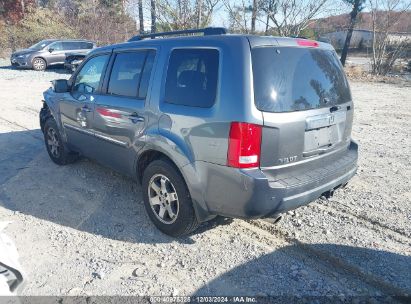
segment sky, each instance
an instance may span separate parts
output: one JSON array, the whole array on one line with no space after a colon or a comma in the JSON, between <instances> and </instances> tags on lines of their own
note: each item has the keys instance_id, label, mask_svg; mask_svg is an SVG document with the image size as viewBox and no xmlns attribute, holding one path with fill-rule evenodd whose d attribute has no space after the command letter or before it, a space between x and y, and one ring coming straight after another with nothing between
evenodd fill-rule
<instances>
[{"instance_id":1,"label":"sky","mask_svg":"<svg viewBox=\"0 0 411 304\"><path fill-rule=\"evenodd\" d=\"M318 18L327 17L331 15L337 15L350 12L350 7L342 0L332 0L326 10L315 17ZM214 12L212 21L210 25L217 27L229 27L229 20L227 11L223 4L223 1L222 1L219 9ZM145 30L148 30L150 27L150 10L148 4L143 1L144 5L145 26ZM138 13L137 6L134 8L130 7L129 11L138 23ZM257 25L256 23L257 30L261 30L265 29L265 24L257 21ZM239 0L230 0L233 1L241 1ZM306 0L299 0L304 1Z\"/></svg>"}]
</instances>

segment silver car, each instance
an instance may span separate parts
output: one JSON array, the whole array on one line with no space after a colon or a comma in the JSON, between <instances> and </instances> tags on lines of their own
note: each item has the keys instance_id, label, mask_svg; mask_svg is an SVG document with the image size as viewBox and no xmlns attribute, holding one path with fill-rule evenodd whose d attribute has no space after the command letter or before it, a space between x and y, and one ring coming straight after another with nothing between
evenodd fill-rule
<instances>
[{"instance_id":1,"label":"silver car","mask_svg":"<svg viewBox=\"0 0 411 304\"><path fill-rule=\"evenodd\" d=\"M28 68L40 71L45 70L48 66L64 64L66 57L66 53L73 52L83 52L85 53L96 47L93 42L84 40L61 40L51 39L47 40L43 40L25 49L12 53L10 60L13 67Z\"/></svg>"},{"instance_id":2,"label":"silver car","mask_svg":"<svg viewBox=\"0 0 411 304\"><path fill-rule=\"evenodd\" d=\"M280 214L311 202L322 196L330 197L335 190L345 185L356 174L358 147L351 137L354 107L348 82L334 50L329 44L304 39L242 35L226 35L223 28L208 28L203 30L192 30L133 37L130 42L98 48L91 52L69 80L56 80L51 88L44 93L44 105L40 114L40 123L49 157L57 164L64 165L83 155L134 178L141 184L145 207L151 220L162 232L174 236L190 233L201 223L217 216L236 218L277 218ZM203 36L174 37L161 39L156 37L203 32Z\"/></svg>"}]
</instances>

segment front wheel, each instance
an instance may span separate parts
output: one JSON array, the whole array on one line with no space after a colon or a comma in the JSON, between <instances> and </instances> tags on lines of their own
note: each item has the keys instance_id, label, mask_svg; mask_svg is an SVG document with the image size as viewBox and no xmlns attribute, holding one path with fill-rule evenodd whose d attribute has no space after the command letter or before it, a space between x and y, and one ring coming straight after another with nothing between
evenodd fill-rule
<instances>
[{"instance_id":1,"label":"front wheel","mask_svg":"<svg viewBox=\"0 0 411 304\"><path fill-rule=\"evenodd\" d=\"M199 225L193 207L190 195L184 180L178 171L175 166L164 160L156 160L149 164L144 172L142 181L144 204L147 212L151 220L159 230L168 235L176 237L188 234L196 229Z\"/></svg>"},{"instance_id":2,"label":"front wheel","mask_svg":"<svg viewBox=\"0 0 411 304\"><path fill-rule=\"evenodd\" d=\"M78 156L74 153L68 150L64 143L62 139L56 123L53 118L48 118L44 125L44 139L47 151L50 157L53 162L59 165L65 165L72 162L76 160Z\"/></svg>"},{"instance_id":3,"label":"front wheel","mask_svg":"<svg viewBox=\"0 0 411 304\"><path fill-rule=\"evenodd\" d=\"M47 64L45 60L41 58L34 58L32 64L34 70L39 71L44 71L46 69L47 65Z\"/></svg>"}]
</instances>

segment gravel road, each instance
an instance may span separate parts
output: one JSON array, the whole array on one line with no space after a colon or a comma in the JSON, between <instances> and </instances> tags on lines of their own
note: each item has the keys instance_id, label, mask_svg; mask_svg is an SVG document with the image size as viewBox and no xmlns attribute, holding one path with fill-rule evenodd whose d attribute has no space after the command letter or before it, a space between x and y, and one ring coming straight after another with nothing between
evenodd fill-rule
<instances>
[{"instance_id":1,"label":"gravel road","mask_svg":"<svg viewBox=\"0 0 411 304\"><path fill-rule=\"evenodd\" d=\"M392 296L411 295L411 167L411 86L358 82L351 83L356 108L353 136L360 144L359 172L346 189L337 191L330 201L318 200L310 205L288 213L276 226L263 221L217 220L202 225L196 233L186 238L176 239L165 236L155 229L146 215L142 201L141 188L131 181L87 159L61 168L50 161L43 144L38 122L38 112L41 106L42 92L50 86L49 80L70 77L61 70L41 72L12 70L4 59L0 62L0 219L13 221L6 231L15 241L21 256L21 262L29 277L23 295L211 295L336 296L342 300L352 296L371 296L380 301L392 301Z\"/></svg>"}]
</instances>

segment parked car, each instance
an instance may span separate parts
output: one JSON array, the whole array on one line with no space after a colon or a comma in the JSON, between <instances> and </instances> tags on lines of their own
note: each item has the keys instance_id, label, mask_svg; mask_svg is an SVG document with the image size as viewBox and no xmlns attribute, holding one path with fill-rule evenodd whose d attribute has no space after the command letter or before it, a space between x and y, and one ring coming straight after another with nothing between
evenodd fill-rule
<instances>
[{"instance_id":1,"label":"parked car","mask_svg":"<svg viewBox=\"0 0 411 304\"><path fill-rule=\"evenodd\" d=\"M133 38L131 42L94 49L69 80L56 80L51 88L44 93L44 104L40 114L40 123L49 157L57 164L64 165L83 155L134 178L141 183L145 207L151 220L162 232L174 236L190 233L202 222L217 216L236 218L275 218L287 211L309 203L322 196L330 197L335 190L346 185L357 169L357 145L351 138L354 107L348 82L338 58L331 45L305 39L243 35L225 35L225 30L220 28L203 29L204 35L158 39L144 39L162 36L199 32L199 30L144 35Z\"/></svg>"},{"instance_id":2,"label":"parked car","mask_svg":"<svg viewBox=\"0 0 411 304\"><path fill-rule=\"evenodd\" d=\"M74 72L77 68L82 62L85 58L89 52L90 51L83 51L85 52L80 52L66 53L66 58L64 64L65 68L71 72Z\"/></svg>"},{"instance_id":3,"label":"parked car","mask_svg":"<svg viewBox=\"0 0 411 304\"><path fill-rule=\"evenodd\" d=\"M12 66L23 68L28 68L41 71L52 65L64 64L66 53L76 51L76 52L83 51L88 51L94 48L95 46L94 42L83 40L63 40L50 39L46 40L43 40L33 45L27 49L22 50L12 53L11 58L10 58Z\"/></svg>"}]
</instances>

